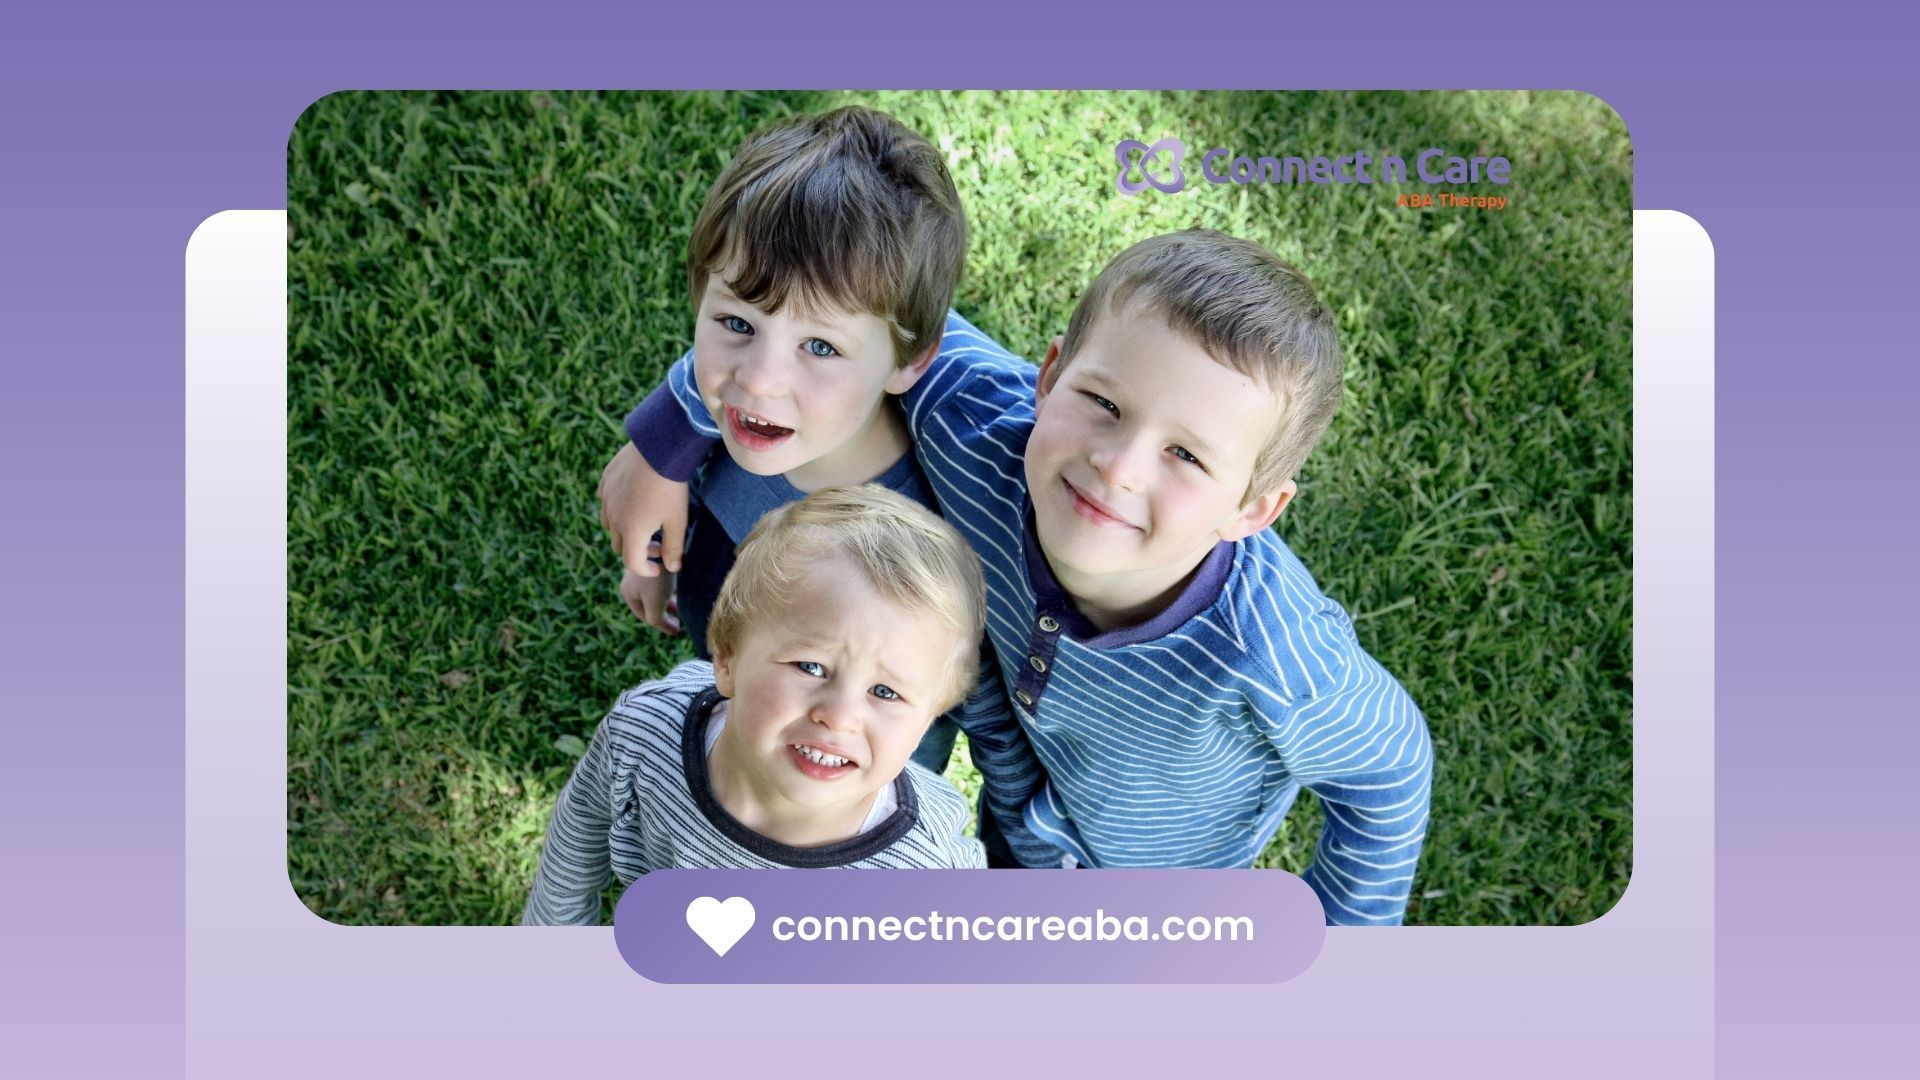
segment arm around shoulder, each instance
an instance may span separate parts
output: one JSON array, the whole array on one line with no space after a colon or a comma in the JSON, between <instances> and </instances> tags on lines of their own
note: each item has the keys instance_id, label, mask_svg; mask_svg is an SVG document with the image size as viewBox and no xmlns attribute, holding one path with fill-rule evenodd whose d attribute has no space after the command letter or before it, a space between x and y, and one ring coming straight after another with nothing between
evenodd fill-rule
<instances>
[{"instance_id":1,"label":"arm around shoulder","mask_svg":"<svg viewBox=\"0 0 1920 1080\"><path fill-rule=\"evenodd\" d=\"M719 436L717 429L705 431L698 426L691 410L698 407L700 418L707 418L696 394L691 407L674 392L671 377L628 414L624 426L632 445L652 469L669 480L688 481L710 453Z\"/></svg>"},{"instance_id":2,"label":"arm around shoulder","mask_svg":"<svg viewBox=\"0 0 1920 1080\"><path fill-rule=\"evenodd\" d=\"M602 522L613 546L630 572L641 578L656 578L662 567L669 572L678 570L686 536L690 479L719 442L719 433L703 405L693 375L691 349L669 371L667 379L627 416L624 425L630 440L604 468L599 486ZM657 533L660 541L659 564L649 560L648 543Z\"/></svg>"},{"instance_id":3,"label":"arm around shoulder","mask_svg":"<svg viewBox=\"0 0 1920 1080\"><path fill-rule=\"evenodd\" d=\"M970 407L981 410L984 419L1023 401L1031 403L1037 368L1009 351L954 311L949 313L938 352L925 374L901 397L913 437L919 439L937 413Z\"/></svg>"}]
</instances>

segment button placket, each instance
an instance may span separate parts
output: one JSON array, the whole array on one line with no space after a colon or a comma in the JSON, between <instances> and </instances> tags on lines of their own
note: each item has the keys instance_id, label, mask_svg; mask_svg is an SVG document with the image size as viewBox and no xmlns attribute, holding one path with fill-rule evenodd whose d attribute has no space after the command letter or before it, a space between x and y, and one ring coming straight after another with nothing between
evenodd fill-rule
<instances>
[{"instance_id":1,"label":"button placket","mask_svg":"<svg viewBox=\"0 0 1920 1080\"><path fill-rule=\"evenodd\" d=\"M1052 671L1054 658L1059 644L1059 634L1062 624L1058 616L1044 612L1037 619L1028 644L1027 657L1014 690L1014 699L1024 708L1035 711L1039 700L1043 696Z\"/></svg>"}]
</instances>

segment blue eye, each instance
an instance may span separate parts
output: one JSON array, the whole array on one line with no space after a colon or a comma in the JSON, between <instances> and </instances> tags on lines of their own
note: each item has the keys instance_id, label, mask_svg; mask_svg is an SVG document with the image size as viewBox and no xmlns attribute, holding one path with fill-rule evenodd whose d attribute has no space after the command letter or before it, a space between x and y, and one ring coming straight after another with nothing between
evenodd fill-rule
<instances>
[{"instance_id":1,"label":"blue eye","mask_svg":"<svg viewBox=\"0 0 1920 1080\"><path fill-rule=\"evenodd\" d=\"M1183 447L1175 445L1169 448L1172 453L1181 460L1204 469L1204 464L1195 456Z\"/></svg>"},{"instance_id":2,"label":"blue eye","mask_svg":"<svg viewBox=\"0 0 1920 1080\"><path fill-rule=\"evenodd\" d=\"M1087 397L1098 407L1117 417L1119 411L1116 405L1109 400L1097 394L1087 392Z\"/></svg>"},{"instance_id":3,"label":"blue eye","mask_svg":"<svg viewBox=\"0 0 1920 1080\"><path fill-rule=\"evenodd\" d=\"M753 333L753 327L743 319L730 315L723 315L716 319L725 329L732 333L745 335Z\"/></svg>"},{"instance_id":4,"label":"blue eye","mask_svg":"<svg viewBox=\"0 0 1920 1080\"><path fill-rule=\"evenodd\" d=\"M891 688L883 684L876 684L871 691L875 696L887 701L893 701L901 699L899 694Z\"/></svg>"},{"instance_id":5,"label":"blue eye","mask_svg":"<svg viewBox=\"0 0 1920 1080\"><path fill-rule=\"evenodd\" d=\"M818 358L830 358L841 354L831 344L817 338L810 338L802 343L802 348L811 355Z\"/></svg>"},{"instance_id":6,"label":"blue eye","mask_svg":"<svg viewBox=\"0 0 1920 1080\"><path fill-rule=\"evenodd\" d=\"M825 677L827 671L822 664L811 661L796 661L791 664L802 673L812 677L821 678Z\"/></svg>"}]
</instances>

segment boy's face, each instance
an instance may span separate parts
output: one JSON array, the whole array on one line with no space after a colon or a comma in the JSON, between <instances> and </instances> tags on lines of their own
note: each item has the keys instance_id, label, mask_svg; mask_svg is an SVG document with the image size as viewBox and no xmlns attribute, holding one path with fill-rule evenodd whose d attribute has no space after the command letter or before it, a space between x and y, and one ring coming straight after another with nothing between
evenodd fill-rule
<instances>
[{"instance_id":1,"label":"boy's face","mask_svg":"<svg viewBox=\"0 0 1920 1080\"><path fill-rule=\"evenodd\" d=\"M905 393L925 370L925 363L897 369L889 325L876 315L835 310L803 313L791 301L773 316L735 297L727 284L731 266L709 275L697 315L695 334L695 375L703 401L720 429L729 453L742 468L759 475L784 475L801 490L868 480L896 461L901 451L898 424L881 408L885 395Z\"/></svg>"},{"instance_id":2,"label":"boy's face","mask_svg":"<svg viewBox=\"0 0 1920 1080\"><path fill-rule=\"evenodd\" d=\"M1283 404L1255 381L1212 359L1200 346L1172 329L1158 315L1129 309L1098 318L1068 366L1059 369L1060 340L1056 338L1040 376L1036 419L1024 461L1039 538L1050 564L1074 597L1121 605L1140 603L1178 586L1219 540L1238 540L1270 525L1293 492L1292 482L1243 504L1256 458Z\"/></svg>"},{"instance_id":3,"label":"boy's face","mask_svg":"<svg viewBox=\"0 0 1920 1080\"><path fill-rule=\"evenodd\" d=\"M731 655L715 655L716 687L731 700L721 742L732 742L725 756L762 812L774 815L798 811L813 819L844 812L856 828L878 790L895 779L908 762L953 685L954 634L931 615L904 609L883 598L845 558L835 557L812 569L787 598L786 611L753 624Z\"/></svg>"}]
</instances>

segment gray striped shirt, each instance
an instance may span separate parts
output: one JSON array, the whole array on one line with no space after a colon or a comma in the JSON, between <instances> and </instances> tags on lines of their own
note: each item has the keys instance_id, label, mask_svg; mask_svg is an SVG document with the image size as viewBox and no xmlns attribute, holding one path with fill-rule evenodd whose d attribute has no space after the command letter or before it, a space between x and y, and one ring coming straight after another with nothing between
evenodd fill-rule
<instances>
[{"instance_id":1,"label":"gray striped shirt","mask_svg":"<svg viewBox=\"0 0 1920 1080\"><path fill-rule=\"evenodd\" d=\"M596 924L601 894L611 876L623 885L651 870L665 868L983 868L985 857L979 842L962 834L971 812L962 796L941 778L911 763L894 783L895 811L872 828L848 840L820 847L795 848L757 834L732 817L714 798L708 778L705 731L718 696L709 663L693 661L623 694L601 724L557 801L522 922L529 925Z\"/></svg>"}]
</instances>

